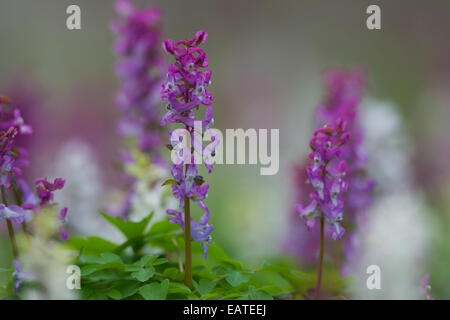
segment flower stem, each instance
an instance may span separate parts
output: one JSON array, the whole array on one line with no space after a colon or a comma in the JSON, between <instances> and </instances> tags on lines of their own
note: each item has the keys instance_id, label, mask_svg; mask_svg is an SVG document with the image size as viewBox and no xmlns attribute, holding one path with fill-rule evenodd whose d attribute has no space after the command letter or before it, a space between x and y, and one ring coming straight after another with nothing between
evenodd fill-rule
<instances>
[{"instance_id":1,"label":"flower stem","mask_svg":"<svg viewBox=\"0 0 450 320\"><path fill-rule=\"evenodd\" d=\"M192 288L192 261L191 242L190 209L190 199L185 195L184 204L185 232L184 236L185 244L185 283L187 287Z\"/></svg>"},{"instance_id":2,"label":"flower stem","mask_svg":"<svg viewBox=\"0 0 450 320\"><path fill-rule=\"evenodd\" d=\"M18 206L22 206L22 194L17 190L17 186L16 184L12 184L14 185L10 188L14 191L13 192L16 203ZM24 233L27 233L27 225L25 221L23 221L22 224L22 228Z\"/></svg>"},{"instance_id":3,"label":"flower stem","mask_svg":"<svg viewBox=\"0 0 450 320\"><path fill-rule=\"evenodd\" d=\"M324 219L322 216L320 219L320 247L319 260L319 264L317 274L317 280L314 298L315 300L319 299L321 285L322 279L323 259L324 251Z\"/></svg>"},{"instance_id":4,"label":"flower stem","mask_svg":"<svg viewBox=\"0 0 450 320\"><path fill-rule=\"evenodd\" d=\"M11 221L8 219L6 219L9 237L11 242L13 253L14 259L18 259L18 249L16 241L13 227ZM2 201L5 206L8 206L7 200L6 193L4 186L1 186L1 191Z\"/></svg>"}]
</instances>

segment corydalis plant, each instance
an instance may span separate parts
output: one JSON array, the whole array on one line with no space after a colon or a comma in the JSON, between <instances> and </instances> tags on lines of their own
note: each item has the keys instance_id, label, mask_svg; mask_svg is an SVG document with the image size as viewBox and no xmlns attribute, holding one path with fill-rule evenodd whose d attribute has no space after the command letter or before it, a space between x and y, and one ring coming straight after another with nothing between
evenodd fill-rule
<instances>
[{"instance_id":1,"label":"corydalis plant","mask_svg":"<svg viewBox=\"0 0 450 320\"><path fill-rule=\"evenodd\" d=\"M19 254L15 238L14 228L12 223L23 224L24 231L26 228L25 220L26 216L25 210L21 207L21 203L14 205L8 206L7 195L7 190L11 188L17 193L16 185L18 181L22 181L20 177L22 173L22 168L28 164L27 153L25 149L16 146L16 137L20 134L28 134L32 132L31 126L26 125L20 114L19 109L12 107L11 102L6 96L0 96L0 185L2 202L0 205L0 220L6 220L8 232L13 250L14 258L17 259Z\"/></svg>"},{"instance_id":2,"label":"corydalis plant","mask_svg":"<svg viewBox=\"0 0 450 320\"><path fill-rule=\"evenodd\" d=\"M53 191L64 188L65 180L57 178L52 183L44 179L38 179L35 181L36 193L32 192L26 181L21 176L23 167L29 165L26 150L16 145L16 137L20 134L28 134L32 133L32 127L26 124L20 114L19 109L13 107L10 100L4 96L0 96L0 189L1 193L0 214L0 221L6 220L9 235L13 251L15 271L14 276L16 280L14 284L14 292L16 293L19 286L22 281L21 275L28 274L20 268L19 255L13 224L22 224L23 231L27 233L33 233L27 224L31 223L35 214L40 214L44 209L53 208L57 205L53 201ZM58 224L60 224L59 232L63 241L67 240L67 233L61 224L66 221L67 212L67 208L64 208L59 211ZM9 204L11 196L14 198L14 204Z\"/></svg>"},{"instance_id":3,"label":"corydalis plant","mask_svg":"<svg viewBox=\"0 0 450 320\"><path fill-rule=\"evenodd\" d=\"M306 169L309 182L315 190L310 194L311 202L304 208L300 203L296 207L302 218L305 219L306 226L310 229L314 227L318 219L320 222L320 244L319 263L317 281L315 295L316 300L319 296L322 274L324 247L324 229L325 221L333 226L332 238L336 240L340 239L345 231L340 222L343 220L344 208L343 194L347 191L348 185L346 178L346 161L341 159L342 149L349 139L349 135L346 131L346 123L341 119L336 126L331 126L327 125L315 131L310 143L312 151L308 157L313 161Z\"/></svg>"},{"instance_id":4,"label":"corydalis plant","mask_svg":"<svg viewBox=\"0 0 450 320\"><path fill-rule=\"evenodd\" d=\"M161 125L165 125L170 122L184 124L186 130L190 136L190 141L193 141L194 149L198 151L203 151L203 147L198 139L212 122L212 96L206 88L210 83L211 71L203 69L208 67L208 58L203 50L198 46L205 42L208 36L207 32L200 30L196 34L194 39L177 41L166 40L161 44L165 53L174 56L175 62L168 67L167 80L162 84L161 96L163 100L167 100L167 113L162 117ZM192 149L190 156L183 155L183 159L173 165L171 170L174 180L172 187L172 192L175 198L179 200L179 210L167 210L168 215L172 215L169 222L179 224L185 233L185 284L192 288L191 269L191 236L194 241L200 242L204 250L205 259L208 251L207 245L211 240L210 234L213 229L212 225L208 224L210 213L204 201L210 185L204 183L203 177L199 176ZM190 200L197 203L200 207L205 212L198 223L194 221L190 214ZM181 142L180 138L174 138L173 131L169 131L170 150ZM204 119L197 118L194 110L198 110L202 104L207 106ZM207 167L210 173L212 169L211 163L206 163ZM193 161L185 161L186 158Z\"/></svg>"},{"instance_id":5,"label":"corydalis plant","mask_svg":"<svg viewBox=\"0 0 450 320\"><path fill-rule=\"evenodd\" d=\"M327 124L334 126L343 120L346 124L346 130L349 134L349 140L341 149L341 159L346 161L346 179L348 183L348 190L343 197L345 205L345 235L343 239L343 245L334 245L332 240L328 240L329 248L339 249L329 253L337 260L342 261L342 271L344 275L349 273L354 259L358 256L359 242L356 232L365 221L365 214L371 204L374 181L367 174L367 166L368 156L363 147L364 138L362 129L359 120L359 108L362 96L365 91L365 81L363 73L357 70L347 72L339 69L330 69L323 73L322 77L325 88L325 97L322 103L317 107L315 123L319 126ZM286 242L286 249L290 252L299 256L301 260L311 264L316 258L317 253L320 249L320 241L316 238L315 233L302 231L292 232ZM305 184L307 163L304 162L294 168L296 192L296 202L306 203L308 194L314 190L310 184ZM293 210L292 221L292 227L298 229L299 223L297 210ZM335 229L331 226L325 226L325 235L332 234ZM310 226L310 229L318 230L317 226Z\"/></svg>"},{"instance_id":6,"label":"corydalis plant","mask_svg":"<svg viewBox=\"0 0 450 320\"><path fill-rule=\"evenodd\" d=\"M323 76L327 94L323 104L317 108L317 115L319 124L329 123L333 125L342 120L347 123L347 130L350 134L350 138L348 142L342 149L342 159L346 160L347 166L347 179L349 187L349 192L345 195L344 200L346 204L346 219L349 227L346 234L343 247L344 261L342 268L342 274L348 274L351 270L351 264L358 255L359 247L359 240L356 235L356 231L361 227L365 220L366 212L372 202L372 191L374 187L374 180L367 176L367 168L368 156L363 147L364 137L362 128L359 121L359 107L361 103L361 99L366 89L364 76L361 71L355 70L347 72L339 69L332 69L325 72Z\"/></svg>"},{"instance_id":7,"label":"corydalis plant","mask_svg":"<svg viewBox=\"0 0 450 320\"><path fill-rule=\"evenodd\" d=\"M125 171L124 176L124 181L128 189L122 202L116 210L118 215L129 217L133 205L133 201L138 195L138 182L135 174L130 173L128 167L139 164L139 158L142 154L149 158L149 163L158 164L160 168L162 163L159 154L159 148L163 140L161 128L159 124L160 118L160 101L159 90L166 67L160 47L161 39L161 30L160 26L161 12L158 8L152 7L141 9L136 8L130 0L117 0L114 7L121 18L114 21L111 27L116 36L114 50L118 60L116 64L116 73L120 81L121 86L115 100L117 105L123 113L122 118L117 126L119 134L127 139L127 149L121 150L119 159ZM146 181L147 185L154 184L154 181Z\"/></svg>"},{"instance_id":8,"label":"corydalis plant","mask_svg":"<svg viewBox=\"0 0 450 320\"><path fill-rule=\"evenodd\" d=\"M317 221L323 219L333 226L332 239L337 240L341 238L345 231L340 223L343 219L344 207L343 195L347 191L348 185L345 177L347 168L345 160L341 160L342 147L348 142L349 134L345 130L345 122L340 122L336 127L325 126L315 131L310 143L312 151L308 157L313 161L306 169L308 177L308 181L313 187L316 190L310 194L311 203L304 208L300 203L296 207L298 211L305 220L308 228L313 228Z\"/></svg>"}]
</instances>

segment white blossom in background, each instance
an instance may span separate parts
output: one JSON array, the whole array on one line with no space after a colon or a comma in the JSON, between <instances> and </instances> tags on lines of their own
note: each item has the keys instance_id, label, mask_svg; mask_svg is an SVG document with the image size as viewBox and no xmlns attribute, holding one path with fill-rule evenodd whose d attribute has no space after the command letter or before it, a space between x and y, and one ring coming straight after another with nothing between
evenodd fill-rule
<instances>
[{"instance_id":1,"label":"white blossom in background","mask_svg":"<svg viewBox=\"0 0 450 320\"><path fill-rule=\"evenodd\" d=\"M153 212L153 216L150 225L156 222L167 218L166 209L171 208L177 208L177 203L174 198L169 196L170 187L167 186L163 187L161 186L164 181L163 179L159 179L155 182L151 183L151 180L144 177L137 180L135 186L135 192L131 200L131 211L129 217L130 221L139 221L146 217L151 212Z\"/></svg>"},{"instance_id":2,"label":"white blossom in background","mask_svg":"<svg viewBox=\"0 0 450 320\"><path fill-rule=\"evenodd\" d=\"M415 188L412 182L413 173L410 161L412 147L399 114L392 103L368 100L363 103L361 119L365 134L366 147L370 156L369 165L369 173L376 181L375 200L367 215L368 219L366 228L360 231L359 237L361 246L361 254L356 263L357 276L360 280L354 296L360 299L420 299L424 297L419 289L421 279L425 273L424 266L430 233L430 222L426 219L427 209L420 191ZM369 276L365 271L369 265L378 265L381 270L381 289L369 290L366 286L366 280Z\"/></svg>"},{"instance_id":3,"label":"white blossom in background","mask_svg":"<svg viewBox=\"0 0 450 320\"><path fill-rule=\"evenodd\" d=\"M18 237L18 242L20 249L20 262L24 271L28 276L22 280L29 280L31 285L34 281L34 286L29 286L22 288L21 296L25 299L52 300L70 300L79 298L80 290L70 290L67 286L67 282L68 274L66 273L67 267L73 263L74 254L63 247L55 240L59 237L59 233L58 229L61 222L56 219L58 213L50 210L44 211L35 216L33 227L33 236L22 234Z\"/></svg>"},{"instance_id":4,"label":"white blossom in background","mask_svg":"<svg viewBox=\"0 0 450 320\"><path fill-rule=\"evenodd\" d=\"M89 145L80 140L68 140L60 149L55 158L55 160L47 170L52 176L65 178L66 182L64 189L55 194L55 200L59 203L69 208L67 217L68 217L67 227L73 230L73 234L84 236L91 235L96 235L107 239L114 242L123 240L122 235L99 215L99 211L103 205L104 194L102 180L100 165L96 157L94 152Z\"/></svg>"}]
</instances>

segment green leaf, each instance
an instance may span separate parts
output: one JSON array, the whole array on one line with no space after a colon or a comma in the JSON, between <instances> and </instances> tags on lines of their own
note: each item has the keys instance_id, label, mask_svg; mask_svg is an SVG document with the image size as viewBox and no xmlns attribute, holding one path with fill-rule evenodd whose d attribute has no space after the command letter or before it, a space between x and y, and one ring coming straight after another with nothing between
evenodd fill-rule
<instances>
[{"instance_id":1,"label":"green leaf","mask_svg":"<svg viewBox=\"0 0 450 320\"><path fill-rule=\"evenodd\" d=\"M178 281L182 281L184 277L182 273L180 273L179 269L174 267L171 267L164 270L163 275L167 277Z\"/></svg>"},{"instance_id":2,"label":"green leaf","mask_svg":"<svg viewBox=\"0 0 450 320\"><path fill-rule=\"evenodd\" d=\"M138 271L131 273L131 276L141 282L144 282L151 278L154 274L155 273L155 269L151 266L150 267L143 269L141 269Z\"/></svg>"},{"instance_id":3,"label":"green leaf","mask_svg":"<svg viewBox=\"0 0 450 320\"><path fill-rule=\"evenodd\" d=\"M165 181L161 186L165 186L168 185L177 184L177 185L179 184L176 180L172 179L169 179Z\"/></svg>"},{"instance_id":4,"label":"green leaf","mask_svg":"<svg viewBox=\"0 0 450 320\"><path fill-rule=\"evenodd\" d=\"M145 266L150 264L156 260L157 258L157 256L152 255L148 255L143 257L142 258L133 264L133 265L141 267L145 267Z\"/></svg>"},{"instance_id":5,"label":"green leaf","mask_svg":"<svg viewBox=\"0 0 450 320\"><path fill-rule=\"evenodd\" d=\"M99 254L105 252L113 252L119 246L116 244L96 236L92 236L87 238L77 237L73 237L69 239L66 243L67 246L78 251L82 250L86 254Z\"/></svg>"},{"instance_id":6,"label":"green leaf","mask_svg":"<svg viewBox=\"0 0 450 320\"><path fill-rule=\"evenodd\" d=\"M249 298L252 300L273 300L273 297L269 294L263 291L257 289L253 286L250 285L248 295L249 293Z\"/></svg>"},{"instance_id":7,"label":"green leaf","mask_svg":"<svg viewBox=\"0 0 450 320\"><path fill-rule=\"evenodd\" d=\"M164 258L159 258L157 259L153 262L149 263L149 265L155 266L164 264L168 263L168 259Z\"/></svg>"},{"instance_id":8,"label":"green leaf","mask_svg":"<svg viewBox=\"0 0 450 320\"><path fill-rule=\"evenodd\" d=\"M219 297L219 293L213 292L211 293L209 293L201 296L200 298L201 300L216 299Z\"/></svg>"},{"instance_id":9,"label":"green leaf","mask_svg":"<svg viewBox=\"0 0 450 320\"><path fill-rule=\"evenodd\" d=\"M236 270L242 270L243 268L243 264L238 261L229 258L229 257L222 248L215 244L212 244L208 246L208 257ZM201 249L201 253L203 254L203 249Z\"/></svg>"},{"instance_id":10,"label":"green leaf","mask_svg":"<svg viewBox=\"0 0 450 320\"><path fill-rule=\"evenodd\" d=\"M120 280L119 277L115 271L116 270L99 270L101 271L97 271L87 276L89 280L94 281L115 281Z\"/></svg>"},{"instance_id":11,"label":"green leaf","mask_svg":"<svg viewBox=\"0 0 450 320\"><path fill-rule=\"evenodd\" d=\"M242 293L231 293L229 294L228 294L222 297L222 299L238 299L242 297Z\"/></svg>"},{"instance_id":12,"label":"green leaf","mask_svg":"<svg viewBox=\"0 0 450 320\"><path fill-rule=\"evenodd\" d=\"M87 276L97 271L98 265L86 265L88 266L83 266L79 269L81 269L81 276Z\"/></svg>"},{"instance_id":13,"label":"green leaf","mask_svg":"<svg viewBox=\"0 0 450 320\"><path fill-rule=\"evenodd\" d=\"M212 268L212 272L217 276L220 277L224 277L229 274L229 269L224 267L225 266L217 265L219 266L215 266Z\"/></svg>"},{"instance_id":14,"label":"green leaf","mask_svg":"<svg viewBox=\"0 0 450 320\"><path fill-rule=\"evenodd\" d=\"M202 296L207 294L211 292L214 288L215 287L215 283L209 280L205 279L200 279L200 280L196 289L198 290L198 291Z\"/></svg>"},{"instance_id":15,"label":"green leaf","mask_svg":"<svg viewBox=\"0 0 450 320\"><path fill-rule=\"evenodd\" d=\"M153 241L162 238L170 236L170 237L173 235L169 235L175 232L181 232L181 230L179 226L175 224L171 224L168 219L164 220L160 221L153 224L150 229L147 233L145 239L145 241Z\"/></svg>"},{"instance_id":16,"label":"green leaf","mask_svg":"<svg viewBox=\"0 0 450 320\"><path fill-rule=\"evenodd\" d=\"M0 273L5 272L9 272L13 271L13 268L0 268Z\"/></svg>"},{"instance_id":17,"label":"green leaf","mask_svg":"<svg viewBox=\"0 0 450 320\"><path fill-rule=\"evenodd\" d=\"M292 269L288 266L280 264L276 265L270 265L266 264L261 268L256 271L259 272L276 272L286 277L290 276L291 277L293 276L309 282L311 282L311 275L307 273L297 270Z\"/></svg>"},{"instance_id":18,"label":"green leaf","mask_svg":"<svg viewBox=\"0 0 450 320\"><path fill-rule=\"evenodd\" d=\"M113 253L109 253L102 253L96 262L99 264L117 263L122 264L123 264L123 262L121 258L117 255Z\"/></svg>"},{"instance_id":19,"label":"green leaf","mask_svg":"<svg viewBox=\"0 0 450 320\"><path fill-rule=\"evenodd\" d=\"M229 270L229 272L227 276L226 277L226 281L231 285L234 287L236 287L240 285L241 284L248 282L250 278L250 276L234 270Z\"/></svg>"},{"instance_id":20,"label":"green leaf","mask_svg":"<svg viewBox=\"0 0 450 320\"><path fill-rule=\"evenodd\" d=\"M185 285L180 283L172 282L169 283L168 293L178 293L187 295L192 294L191 290Z\"/></svg>"},{"instance_id":21,"label":"green leaf","mask_svg":"<svg viewBox=\"0 0 450 320\"><path fill-rule=\"evenodd\" d=\"M136 272L142 269L142 267L132 264L133 265L126 265L125 267L125 271L128 272Z\"/></svg>"},{"instance_id":22,"label":"green leaf","mask_svg":"<svg viewBox=\"0 0 450 320\"><path fill-rule=\"evenodd\" d=\"M119 300L123 297L122 296L121 292L116 289L112 289L108 291L105 294L111 298L115 300Z\"/></svg>"},{"instance_id":23,"label":"green leaf","mask_svg":"<svg viewBox=\"0 0 450 320\"><path fill-rule=\"evenodd\" d=\"M142 236L149 222L153 215L153 212L139 222L125 221L120 217L112 217L104 213L100 212L101 216L113 225L129 240Z\"/></svg>"},{"instance_id":24,"label":"green leaf","mask_svg":"<svg viewBox=\"0 0 450 320\"><path fill-rule=\"evenodd\" d=\"M135 294L137 291L139 287L139 283L138 283L134 281L128 281L119 284L114 288L121 292L122 298L123 299L124 299Z\"/></svg>"},{"instance_id":25,"label":"green leaf","mask_svg":"<svg viewBox=\"0 0 450 320\"><path fill-rule=\"evenodd\" d=\"M139 290L139 292L144 299L149 300L165 300L168 291L169 281L170 280L164 279L160 284L156 282L142 286Z\"/></svg>"}]
</instances>

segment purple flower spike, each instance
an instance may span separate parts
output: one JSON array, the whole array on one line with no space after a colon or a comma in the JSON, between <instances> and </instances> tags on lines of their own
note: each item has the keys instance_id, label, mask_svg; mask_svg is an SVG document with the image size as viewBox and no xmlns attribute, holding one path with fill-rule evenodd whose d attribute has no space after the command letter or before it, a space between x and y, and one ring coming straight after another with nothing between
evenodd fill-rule
<instances>
[{"instance_id":1,"label":"purple flower spike","mask_svg":"<svg viewBox=\"0 0 450 320\"><path fill-rule=\"evenodd\" d=\"M296 207L297 211L304 220L308 229L313 229L317 218L322 218L333 227L332 236L333 240L339 240L343 235L345 230L340 224L343 219L344 207L343 196L347 190L348 183L345 179L346 173L346 162L340 159L342 148L348 141L349 136L345 130L346 126L345 122L341 121L335 127L325 126L315 131L310 143L312 151L308 157L313 161L306 169L309 182L315 190L309 195L311 202L305 207L299 204Z\"/></svg>"},{"instance_id":2,"label":"purple flower spike","mask_svg":"<svg viewBox=\"0 0 450 320\"><path fill-rule=\"evenodd\" d=\"M365 78L363 73L358 70L348 72L337 69L331 69L323 73L323 80L326 91L326 95L322 103L316 109L316 126L328 125L330 128L335 127L341 123L345 132L341 138L346 142L338 147L332 146L324 152L313 152L309 158L315 163L311 165L303 163L295 168L296 202L308 203L307 195L314 191L319 199L330 193L330 206L325 206L325 213L330 216L340 217L345 207L345 219L346 231L342 228L341 223L328 225L324 233L334 239L342 237L345 231L343 250L342 270L347 274L352 268L351 264L358 255L359 249L356 232L365 219L365 214L372 201L372 191L374 187L374 181L367 176L366 169L368 157L362 146L364 137L358 119L358 110L362 96L365 92ZM319 248L319 242L315 234L299 231L294 235L288 237L285 248L290 252L299 255L302 260L312 264ZM326 157L335 157L334 165L327 167L327 175L330 179L322 179L322 175L318 175L316 170L321 170L326 162ZM313 138L311 146L319 151L324 138ZM309 229L317 229L315 221L317 219L313 217L306 222ZM298 229L297 214L292 213L293 227ZM308 215L304 212L308 207L300 206L296 208L303 216ZM309 184L304 183L305 177ZM347 189L352 191L345 193Z\"/></svg>"},{"instance_id":3,"label":"purple flower spike","mask_svg":"<svg viewBox=\"0 0 450 320\"><path fill-rule=\"evenodd\" d=\"M161 31L160 27L161 13L158 8L150 7L141 10L135 7L130 0L120 0L116 2L116 11L122 18L112 22L112 31L116 34L115 51L118 60L116 64L116 72L121 82L121 86L116 98L116 102L119 108L124 112L123 117L117 127L119 132L122 136L134 138L140 150L145 153L156 153L162 141L159 125L159 102L158 91L162 81L162 76L166 66L160 52Z\"/></svg>"},{"instance_id":4,"label":"purple flower spike","mask_svg":"<svg viewBox=\"0 0 450 320\"><path fill-rule=\"evenodd\" d=\"M210 84L211 70L202 70L208 66L209 60L204 51L198 46L206 41L208 33L200 29L196 34L194 39L177 41L165 40L162 44L162 48L165 53L173 56L175 62L169 66L166 80L161 87L161 98L167 102L166 108L168 112L162 117L161 125L167 125L167 123L182 123L190 135L194 151L200 154L206 153L213 155L220 139L210 131L213 143L207 147L203 147L202 140L199 139L213 122L211 105L213 101L212 94L206 89ZM204 213L199 222L192 221L191 236L194 241L201 243L206 259L208 250L207 245L211 243L211 233L213 226L208 223L210 215L209 209L204 201L207 196L209 185L204 183L203 177L198 175L198 169L194 160L189 163L184 163L186 156L177 154L177 163L172 166L171 172L177 184L172 184L172 193L179 202L179 210L167 210L167 214L171 215L169 222L179 224L184 231L184 215L185 197L197 203ZM170 147L175 148L182 140L170 130L169 135ZM203 119L196 117L195 111L202 105L206 106ZM210 155L205 161L206 168L211 172L213 162ZM201 129L196 125L201 123Z\"/></svg>"}]
</instances>

